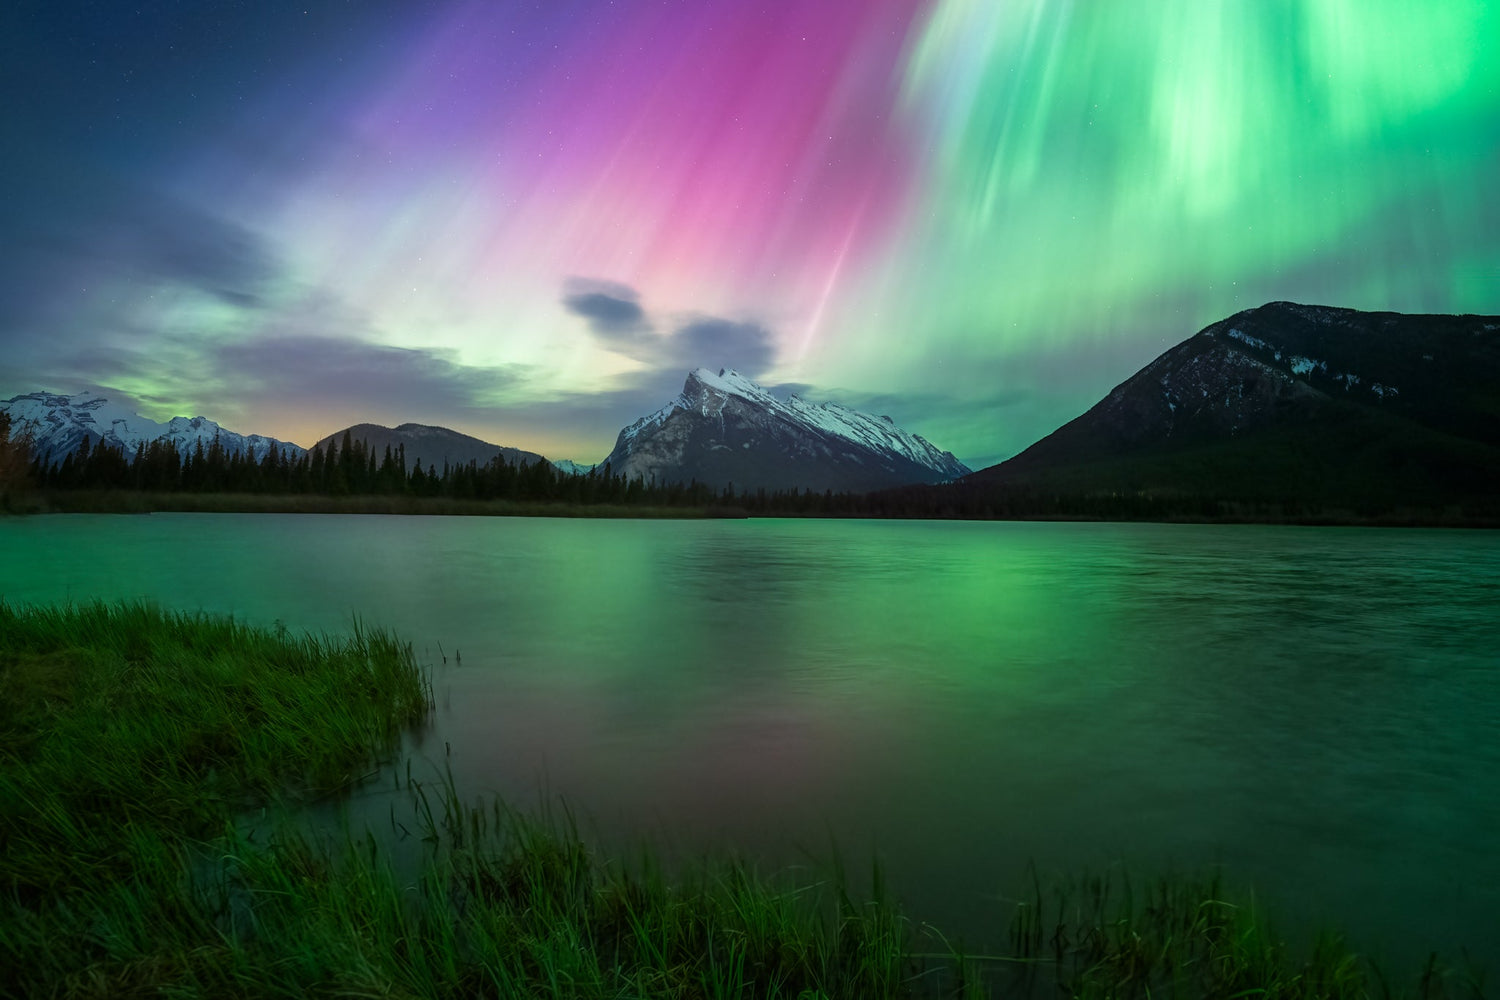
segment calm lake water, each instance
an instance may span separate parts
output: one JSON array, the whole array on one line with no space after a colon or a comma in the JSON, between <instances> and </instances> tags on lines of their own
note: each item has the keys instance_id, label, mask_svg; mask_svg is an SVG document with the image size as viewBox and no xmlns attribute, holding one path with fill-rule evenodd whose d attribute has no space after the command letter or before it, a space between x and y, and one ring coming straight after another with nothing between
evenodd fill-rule
<instances>
[{"instance_id":1,"label":"calm lake water","mask_svg":"<svg viewBox=\"0 0 1500 1000\"><path fill-rule=\"evenodd\" d=\"M1022 892L1028 861L1048 875L1127 863L1140 871L1183 870L1222 861L1230 880L1249 881L1288 925L1332 923L1403 966L1435 948L1452 956L1460 946L1500 972L1500 533L1232 526L806 521L637 522L545 519L157 514L0 519L0 596L10 603L136 598L316 631L347 631L352 615L399 630L437 670L438 719L417 754L451 768L465 797L490 790L529 803L546 787L610 837L662 830L679 847L737 846L773 866L827 854L831 838L854 869L878 852L910 914L959 931L972 943L1001 939L1009 910L995 901Z\"/></svg>"}]
</instances>

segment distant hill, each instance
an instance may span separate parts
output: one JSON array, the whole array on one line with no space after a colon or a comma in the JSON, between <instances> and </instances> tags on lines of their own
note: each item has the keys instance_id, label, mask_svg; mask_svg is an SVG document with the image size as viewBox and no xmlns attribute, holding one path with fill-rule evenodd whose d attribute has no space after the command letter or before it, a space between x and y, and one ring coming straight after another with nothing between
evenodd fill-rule
<instances>
[{"instance_id":1,"label":"distant hill","mask_svg":"<svg viewBox=\"0 0 1500 1000\"><path fill-rule=\"evenodd\" d=\"M548 461L542 456L529 451L493 444L443 427L406 423L393 428L363 422L329 435L313 444L313 450L324 450L333 442L341 443L346 432L352 441L362 441L379 460L388 446L394 454L404 444L408 473L420 461L423 468L435 467L440 473L446 463L457 466L473 462L483 467L498 455L511 464L531 464Z\"/></svg>"},{"instance_id":2,"label":"distant hill","mask_svg":"<svg viewBox=\"0 0 1500 1000\"><path fill-rule=\"evenodd\" d=\"M961 484L969 496L1125 496L1232 501L1373 513L1401 508L1500 507L1500 316L1402 315L1276 302L1220 320L1164 353L1085 413L1006 462L978 471Z\"/></svg>"},{"instance_id":3,"label":"distant hill","mask_svg":"<svg viewBox=\"0 0 1500 1000\"><path fill-rule=\"evenodd\" d=\"M682 393L663 407L622 429L606 463L613 473L660 483L697 481L718 490L732 483L736 489L862 491L911 483L936 483L956 478L971 471L951 454L896 426L889 417L868 415L831 402L812 404L794 396L783 401L736 371L698 369L688 374Z\"/></svg>"},{"instance_id":4,"label":"distant hill","mask_svg":"<svg viewBox=\"0 0 1500 1000\"><path fill-rule=\"evenodd\" d=\"M89 392L67 395L39 391L0 401L0 410L11 415L13 435L31 433L31 452L46 464L60 463L67 455L76 452L86 436L92 448L102 443L121 450L128 462L134 460L138 446L160 440L172 442L183 456L190 455L200 443L207 450L216 439L228 455L247 453L259 461L272 449L283 451L292 458L302 455L303 449L295 444L256 434L243 434L227 429L205 416L175 417L164 423L149 420L102 394Z\"/></svg>"}]
</instances>

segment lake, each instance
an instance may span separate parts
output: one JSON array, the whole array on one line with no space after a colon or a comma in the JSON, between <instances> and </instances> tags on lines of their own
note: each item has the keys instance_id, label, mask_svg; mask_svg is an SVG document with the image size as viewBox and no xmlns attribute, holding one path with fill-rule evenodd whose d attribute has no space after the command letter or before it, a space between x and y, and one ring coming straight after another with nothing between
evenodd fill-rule
<instances>
[{"instance_id":1,"label":"lake","mask_svg":"<svg viewBox=\"0 0 1500 1000\"><path fill-rule=\"evenodd\" d=\"M495 791L524 804L559 795L607 839L654 833L685 849L736 847L775 867L838 850L856 871L876 852L909 913L981 943L1002 940L1010 897L1024 891L1028 862L1047 876L1126 864L1138 871L1190 870L1218 862L1296 930L1328 923L1400 965L1461 948L1500 972L1500 533L1256 526L775 520L699 521L162 514L0 518L0 597L11 603L133 598L313 631L347 631L354 616L401 632L434 667L438 709L413 771L450 766L463 796Z\"/></svg>"}]
</instances>

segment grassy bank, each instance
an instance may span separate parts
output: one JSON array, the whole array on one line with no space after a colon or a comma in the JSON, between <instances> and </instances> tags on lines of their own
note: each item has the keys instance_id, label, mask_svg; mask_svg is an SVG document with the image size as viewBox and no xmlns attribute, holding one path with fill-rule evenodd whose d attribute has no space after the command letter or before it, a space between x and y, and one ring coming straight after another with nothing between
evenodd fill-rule
<instances>
[{"instance_id":1,"label":"grassy bank","mask_svg":"<svg viewBox=\"0 0 1500 1000\"><path fill-rule=\"evenodd\" d=\"M698 519L708 517L745 517L744 512L712 507L685 507L576 503L541 501L479 500L397 495L338 496L311 494L283 494L152 492L125 490L57 490L34 492L14 505L14 513L141 513L162 512L378 514L666 519Z\"/></svg>"},{"instance_id":2,"label":"grassy bank","mask_svg":"<svg viewBox=\"0 0 1500 1000\"><path fill-rule=\"evenodd\" d=\"M0 885L22 901L86 888L129 872L134 843L160 829L191 838L216 835L235 812L279 797L322 793L353 780L394 748L402 728L423 722L431 702L428 682L406 646L385 632L358 629L349 640L296 638L220 619L174 615L143 605L18 610L0 604Z\"/></svg>"},{"instance_id":3,"label":"grassy bank","mask_svg":"<svg viewBox=\"0 0 1500 1000\"><path fill-rule=\"evenodd\" d=\"M407 788L407 801L382 830L319 836L287 819L249 834L233 821L248 808L320 795L358 778L392 749L400 727L419 725L430 707L430 690L408 647L383 633L364 631L347 640L313 640L138 607L14 611L0 606L0 994L18 996L709 997L866 998L917 996L1254 997L1478 996L1474 982L1432 969L1422 979L1387 984L1336 940L1288 949L1253 906L1241 905L1214 879L1169 879L1134 885L1118 875L1050 889L1034 883L1021 904L997 905L997 923L1012 928L1003 955L969 955L939 931L906 918L874 869L856 890L840 870L764 873L745 861L722 857L666 869L653 847L623 861L592 850L566 814L522 816L495 802L464 803L449 784L424 785L398 769L386 778Z\"/></svg>"}]
</instances>

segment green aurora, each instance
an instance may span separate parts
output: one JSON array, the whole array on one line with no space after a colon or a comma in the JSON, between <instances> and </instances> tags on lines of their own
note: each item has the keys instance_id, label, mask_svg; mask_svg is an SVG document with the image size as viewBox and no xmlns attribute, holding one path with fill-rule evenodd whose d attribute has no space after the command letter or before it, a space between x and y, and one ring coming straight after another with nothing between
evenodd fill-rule
<instances>
[{"instance_id":1,"label":"green aurora","mask_svg":"<svg viewBox=\"0 0 1500 1000\"><path fill-rule=\"evenodd\" d=\"M17 150L0 275L1 393L102 387L154 418L204 412L233 427L307 443L353 421L436 423L559 458L599 459L623 424L666 401L693 366L734 366L755 379L886 414L978 467L1008 456L1077 414L1168 346L1229 313L1277 299L1414 312L1500 312L1500 63L1486 51L1500 36L1500 6L1488 0L1157 0L1146 5L1087 0L830 0L826 3L438 4L422 12L277 3L253 16L213 3L190 15L134 10L72 18L66 7L8 14L8 78L30 99L7 108L2 128ZM575 307L581 287L606 314Z\"/></svg>"}]
</instances>

